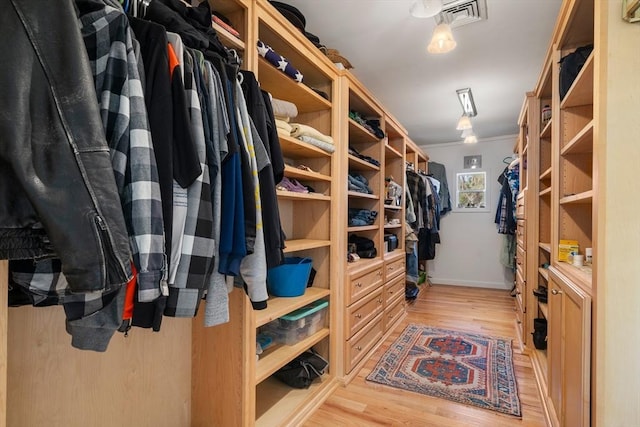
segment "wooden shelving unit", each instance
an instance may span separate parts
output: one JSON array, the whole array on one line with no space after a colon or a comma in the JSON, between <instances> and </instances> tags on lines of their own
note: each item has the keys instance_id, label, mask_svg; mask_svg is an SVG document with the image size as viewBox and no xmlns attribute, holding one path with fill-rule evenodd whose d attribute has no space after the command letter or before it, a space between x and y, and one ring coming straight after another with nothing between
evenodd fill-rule
<instances>
[{"instance_id":1,"label":"wooden shelving unit","mask_svg":"<svg viewBox=\"0 0 640 427\"><path fill-rule=\"evenodd\" d=\"M581 46L594 43L594 0L565 1L533 95L528 97L529 119L528 135L522 136L528 142L528 150L521 153L528 156L528 169L522 177L522 184L528 186L526 233L528 243L524 255L526 266L525 280L532 290L538 287L546 287L548 291L548 304L540 303L534 295L529 295L525 319L525 329L532 331L534 318L543 317L547 322L547 350L535 350L531 334L525 333L525 346L532 349L533 362L549 425L590 426L590 368L591 300L595 286L591 267L577 267L558 260L558 245L561 239L578 240L581 254L585 248L595 246L595 207L599 192L595 184L596 154L595 145L597 140L594 101L597 84L593 79L597 72L596 51L592 52L564 97L560 99L560 63L562 58Z\"/></svg>"}]
</instances>

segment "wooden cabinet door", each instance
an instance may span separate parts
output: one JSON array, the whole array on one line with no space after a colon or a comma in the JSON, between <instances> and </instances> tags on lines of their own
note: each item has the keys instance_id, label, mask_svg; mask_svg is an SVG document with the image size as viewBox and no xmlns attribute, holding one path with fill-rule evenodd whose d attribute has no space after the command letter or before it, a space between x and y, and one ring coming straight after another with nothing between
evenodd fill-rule
<instances>
[{"instance_id":1,"label":"wooden cabinet door","mask_svg":"<svg viewBox=\"0 0 640 427\"><path fill-rule=\"evenodd\" d=\"M563 276L552 274L550 283L548 331L549 343L549 395L556 418L560 426L590 426L590 380L591 358L591 298L584 292L569 280Z\"/></svg>"}]
</instances>

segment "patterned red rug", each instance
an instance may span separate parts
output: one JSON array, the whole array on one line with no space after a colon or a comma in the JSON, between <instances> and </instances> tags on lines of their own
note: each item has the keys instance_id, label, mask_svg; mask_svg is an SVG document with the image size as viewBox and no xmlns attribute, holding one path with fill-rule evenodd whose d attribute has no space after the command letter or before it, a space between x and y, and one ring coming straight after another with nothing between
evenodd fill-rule
<instances>
[{"instance_id":1,"label":"patterned red rug","mask_svg":"<svg viewBox=\"0 0 640 427\"><path fill-rule=\"evenodd\" d=\"M411 323L385 353L366 380L478 407L520 417L521 411L513 365L511 340L470 333L435 328Z\"/></svg>"}]
</instances>

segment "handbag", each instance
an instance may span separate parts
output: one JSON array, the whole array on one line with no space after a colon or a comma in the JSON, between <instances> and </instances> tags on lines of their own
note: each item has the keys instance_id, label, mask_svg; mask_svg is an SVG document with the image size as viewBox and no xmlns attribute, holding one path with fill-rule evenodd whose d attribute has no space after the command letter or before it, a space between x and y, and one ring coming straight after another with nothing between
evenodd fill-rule
<instances>
[{"instance_id":1,"label":"handbag","mask_svg":"<svg viewBox=\"0 0 640 427\"><path fill-rule=\"evenodd\" d=\"M312 349L303 353L274 373L274 376L284 383L294 388L305 389L309 387L314 380L324 374L328 366L328 361L322 357Z\"/></svg>"}]
</instances>

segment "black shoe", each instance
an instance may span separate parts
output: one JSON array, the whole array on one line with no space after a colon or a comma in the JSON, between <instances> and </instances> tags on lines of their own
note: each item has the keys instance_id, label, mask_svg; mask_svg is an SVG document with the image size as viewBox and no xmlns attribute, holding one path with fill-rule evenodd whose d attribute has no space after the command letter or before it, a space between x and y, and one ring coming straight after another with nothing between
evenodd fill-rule
<instances>
[{"instance_id":1,"label":"black shoe","mask_svg":"<svg viewBox=\"0 0 640 427\"><path fill-rule=\"evenodd\" d=\"M539 302L543 303L547 303L548 292L546 287L539 287L531 292L539 299Z\"/></svg>"},{"instance_id":2,"label":"black shoe","mask_svg":"<svg viewBox=\"0 0 640 427\"><path fill-rule=\"evenodd\" d=\"M543 350L547 348L547 323L546 319L542 318L535 318L534 321L534 332L532 332L533 338L533 342L536 349Z\"/></svg>"}]
</instances>

